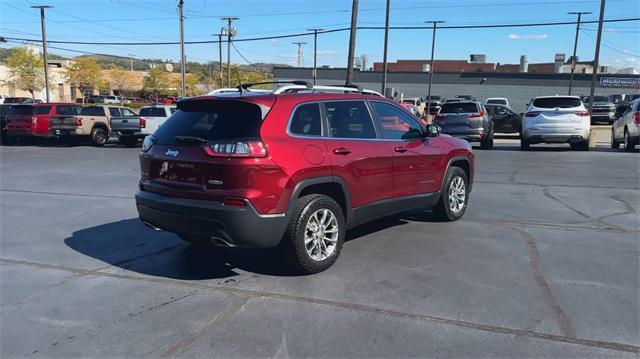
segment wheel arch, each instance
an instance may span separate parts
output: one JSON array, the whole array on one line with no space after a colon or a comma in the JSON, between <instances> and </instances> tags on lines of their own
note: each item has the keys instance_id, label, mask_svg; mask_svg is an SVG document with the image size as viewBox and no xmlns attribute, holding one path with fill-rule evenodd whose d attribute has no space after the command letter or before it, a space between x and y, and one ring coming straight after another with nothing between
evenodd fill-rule
<instances>
[{"instance_id":1,"label":"wheel arch","mask_svg":"<svg viewBox=\"0 0 640 359\"><path fill-rule=\"evenodd\" d=\"M444 185L444 179L446 174L450 167L458 167L462 169L466 173L468 181L469 187L469 192L471 192L473 181L473 170L472 166L468 157L464 156L454 156L449 159L445 170L442 175L440 186L441 192Z\"/></svg>"},{"instance_id":2,"label":"wheel arch","mask_svg":"<svg viewBox=\"0 0 640 359\"><path fill-rule=\"evenodd\" d=\"M353 219L353 212L349 192L346 183L342 178L335 176L323 176L325 177L320 177L302 180L295 186L290 199L287 212L291 213L294 209L296 205L296 201L301 197L308 194L324 194L334 199L341 207L345 216L345 220L347 224L351 223Z\"/></svg>"}]
</instances>

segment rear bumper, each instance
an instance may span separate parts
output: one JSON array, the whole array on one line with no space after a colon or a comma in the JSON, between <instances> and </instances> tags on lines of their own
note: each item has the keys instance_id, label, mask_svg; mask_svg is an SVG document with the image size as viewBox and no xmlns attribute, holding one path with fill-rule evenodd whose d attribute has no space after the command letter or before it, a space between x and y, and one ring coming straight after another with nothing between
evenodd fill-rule
<instances>
[{"instance_id":1,"label":"rear bumper","mask_svg":"<svg viewBox=\"0 0 640 359\"><path fill-rule=\"evenodd\" d=\"M6 136L10 138L25 137L30 137L34 135L32 131L19 130L15 130L7 129L6 132Z\"/></svg>"},{"instance_id":2,"label":"rear bumper","mask_svg":"<svg viewBox=\"0 0 640 359\"><path fill-rule=\"evenodd\" d=\"M533 127L531 128L524 129L523 137L531 143L567 143L578 142L588 140L590 133L590 129L584 128L575 128L565 127L553 128Z\"/></svg>"},{"instance_id":3,"label":"rear bumper","mask_svg":"<svg viewBox=\"0 0 640 359\"><path fill-rule=\"evenodd\" d=\"M117 135L119 137L128 137L143 138L147 136L148 134L143 133L139 131L131 130L121 130L119 131L114 131Z\"/></svg>"},{"instance_id":4,"label":"rear bumper","mask_svg":"<svg viewBox=\"0 0 640 359\"><path fill-rule=\"evenodd\" d=\"M141 220L154 227L176 233L182 233L200 237L211 238L213 242L220 243L231 246L264 248L276 246L284 235L288 222L287 214L277 215L260 215L250 203L243 207L235 206L226 206L219 202L172 197L144 191L138 191L135 196L137 209Z\"/></svg>"}]
</instances>

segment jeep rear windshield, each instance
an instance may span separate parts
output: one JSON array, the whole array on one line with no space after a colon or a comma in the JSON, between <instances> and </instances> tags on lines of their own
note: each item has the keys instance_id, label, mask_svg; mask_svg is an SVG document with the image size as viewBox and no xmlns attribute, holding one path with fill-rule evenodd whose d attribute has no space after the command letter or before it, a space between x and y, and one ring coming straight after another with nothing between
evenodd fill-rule
<instances>
[{"instance_id":1,"label":"jeep rear windshield","mask_svg":"<svg viewBox=\"0 0 640 359\"><path fill-rule=\"evenodd\" d=\"M577 107L581 106L582 102L579 98L567 97L553 97L551 98L539 98L534 100L532 106L539 108L570 108Z\"/></svg>"},{"instance_id":2,"label":"jeep rear windshield","mask_svg":"<svg viewBox=\"0 0 640 359\"><path fill-rule=\"evenodd\" d=\"M211 141L246 139L258 139L263 116L262 108L258 105L249 102L237 101L195 101L181 104L179 108L155 133L157 144L166 145L176 144L176 138L193 138Z\"/></svg>"},{"instance_id":3,"label":"jeep rear windshield","mask_svg":"<svg viewBox=\"0 0 640 359\"><path fill-rule=\"evenodd\" d=\"M479 112L476 103L446 103L441 107L440 113L474 113Z\"/></svg>"}]
</instances>

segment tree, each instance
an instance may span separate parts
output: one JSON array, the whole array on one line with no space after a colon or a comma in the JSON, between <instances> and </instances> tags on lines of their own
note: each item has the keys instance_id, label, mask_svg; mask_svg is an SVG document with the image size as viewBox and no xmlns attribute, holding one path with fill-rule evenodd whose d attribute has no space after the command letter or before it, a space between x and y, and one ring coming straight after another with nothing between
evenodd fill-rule
<instances>
[{"instance_id":1,"label":"tree","mask_svg":"<svg viewBox=\"0 0 640 359\"><path fill-rule=\"evenodd\" d=\"M113 89L117 90L120 96L122 96L130 92L133 85L130 72L122 69L114 69L109 72L110 81L110 85L111 83Z\"/></svg>"},{"instance_id":2,"label":"tree","mask_svg":"<svg viewBox=\"0 0 640 359\"><path fill-rule=\"evenodd\" d=\"M86 92L93 92L94 89L98 88L102 85L103 81L100 65L97 64L96 60L90 57L83 57L75 60L75 61L67 70L67 77L70 83L79 88L82 93L83 99Z\"/></svg>"},{"instance_id":3,"label":"tree","mask_svg":"<svg viewBox=\"0 0 640 359\"><path fill-rule=\"evenodd\" d=\"M164 69L160 68L153 68L148 71L148 75L144 78L144 82L143 91L154 95L157 101L158 95L166 95L170 90L173 86L170 75Z\"/></svg>"},{"instance_id":4,"label":"tree","mask_svg":"<svg viewBox=\"0 0 640 359\"><path fill-rule=\"evenodd\" d=\"M30 93L33 99L35 99L35 92L42 89L44 85L44 79L43 58L38 54L21 47L12 48L11 54L6 58L6 64L9 69L9 77L16 86L17 87Z\"/></svg>"}]
</instances>

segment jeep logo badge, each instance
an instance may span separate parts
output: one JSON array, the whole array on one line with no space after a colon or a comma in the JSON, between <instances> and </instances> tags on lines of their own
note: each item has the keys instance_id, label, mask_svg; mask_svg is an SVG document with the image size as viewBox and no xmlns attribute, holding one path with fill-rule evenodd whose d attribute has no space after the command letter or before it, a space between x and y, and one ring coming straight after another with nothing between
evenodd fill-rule
<instances>
[{"instance_id":1,"label":"jeep logo badge","mask_svg":"<svg viewBox=\"0 0 640 359\"><path fill-rule=\"evenodd\" d=\"M166 156L170 156L176 158L179 153L179 151L175 150L168 149L165 154Z\"/></svg>"}]
</instances>

